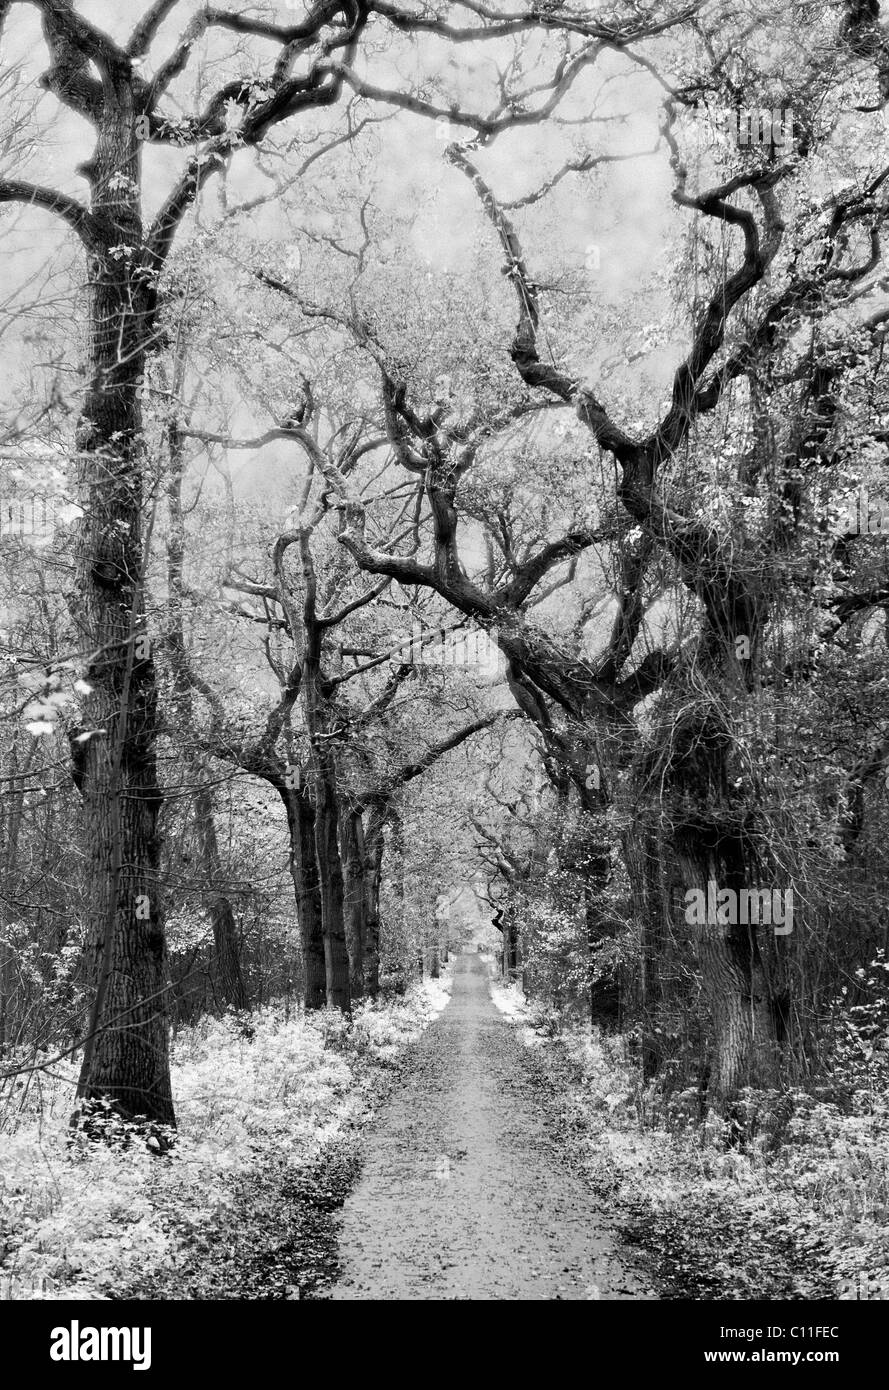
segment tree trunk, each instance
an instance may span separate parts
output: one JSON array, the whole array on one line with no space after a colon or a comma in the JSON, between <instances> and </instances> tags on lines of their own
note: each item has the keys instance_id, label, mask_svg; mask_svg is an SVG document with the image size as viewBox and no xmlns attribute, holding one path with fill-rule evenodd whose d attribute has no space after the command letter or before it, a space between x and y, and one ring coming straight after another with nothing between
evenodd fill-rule
<instances>
[{"instance_id":1,"label":"tree trunk","mask_svg":"<svg viewBox=\"0 0 889 1390\"><path fill-rule=\"evenodd\" d=\"M315 844L314 811L304 786L300 791L286 787L278 788L286 806L290 841L289 868L295 889L304 975L304 1007L308 1010L323 1008L326 1002L326 971L324 945L321 923L321 903Z\"/></svg>"},{"instance_id":2,"label":"tree trunk","mask_svg":"<svg viewBox=\"0 0 889 1390\"><path fill-rule=\"evenodd\" d=\"M218 981L224 1001L239 1011L250 1007L242 970L240 947L231 903L219 886L222 877L211 793L206 784L206 761L185 749L183 756L194 787L193 802L198 853L213 934ZM182 486L184 467L182 435L177 421L171 417L167 432L170 472L167 490L169 521L167 540L168 619L166 637L166 647L172 673L174 701L186 742L192 719L192 681L185 641L183 572L185 552L185 525L182 508ZM176 354L173 376L174 399L181 394L185 376L185 349L181 345Z\"/></svg>"},{"instance_id":3,"label":"tree trunk","mask_svg":"<svg viewBox=\"0 0 889 1390\"><path fill-rule=\"evenodd\" d=\"M369 818L364 840L365 864L364 882L365 894L364 983L369 998L377 998L379 991L380 951L380 890L384 849L383 817L372 809Z\"/></svg>"},{"instance_id":4,"label":"tree trunk","mask_svg":"<svg viewBox=\"0 0 889 1390\"><path fill-rule=\"evenodd\" d=\"M101 124L90 173L98 237L89 270L88 386L76 437L78 453L77 494L84 513L77 525L74 586L71 607L82 649L90 653L85 678L92 691L84 700L85 741L72 743L75 780L81 792L88 858L85 965L93 1000L78 1089L82 1101L108 1095L121 1112L173 1125L167 1033L167 961L159 887L160 847L158 820L161 802L156 763L157 707L156 675L145 627L142 427L139 396L145 367L144 282L137 273L142 234L138 195L140 169L131 98L125 86Z\"/></svg>"},{"instance_id":5,"label":"tree trunk","mask_svg":"<svg viewBox=\"0 0 889 1390\"><path fill-rule=\"evenodd\" d=\"M504 976L508 982L513 982L517 979L521 959L517 924L511 912L507 911L505 919L503 932L504 944Z\"/></svg>"},{"instance_id":6,"label":"tree trunk","mask_svg":"<svg viewBox=\"0 0 889 1390\"><path fill-rule=\"evenodd\" d=\"M313 779L316 789L315 814L315 844L320 887L321 915L326 971L326 1004L347 1013L351 1010L349 955L346 942L344 918L344 888L338 836L336 797L332 769L329 765L329 755L326 751L315 760L316 775Z\"/></svg>"},{"instance_id":7,"label":"tree trunk","mask_svg":"<svg viewBox=\"0 0 889 1390\"><path fill-rule=\"evenodd\" d=\"M610 855L598 839L585 853L580 871L585 879L583 889L588 961L588 994L590 1023L609 1031L616 1031L619 1027L621 1007L621 982L614 971L610 977L599 974L602 942L615 936L615 921L603 908L604 894L612 878Z\"/></svg>"},{"instance_id":8,"label":"tree trunk","mask_svg":"<svg viewBox=\"0 0 889 1390\"><path fill-rule=\"evenodd\" d=\"M662 1001L662 960L666 949L663 914L663 900L658 839L653 831L646 830L640 838L638 853L634 853L632 842L628 844L627 862L633 865L632 873L641 940L640 982L641 1060L643 1080L648 1082L660 1073L664 1059Z\"/></svg>"},{"instance_id":9,"label":"tree trunk","mask_svg":"<svg viewBox=\"0 0 889 1390\"><path fill-rule=\"evenodd\" d=\"M350 968L344 921L344 886L338 831L338 797L335 759L330 740L332 719L321 669L323 629L316 612L317 585L308 532L302 529L299 534L305 589L304 612L305 646L302 683L306 723L310 745L309 777L314 797L314 838L320 888L321 924L324 943L327 1005L347 1013L351 1011Z\"/></svg>"},{"instance_id":10,"label":"tree trunk","mask_svg":"<svg viewBox=\"0 0 889 1390\"><path fill-rule=\"evenodd\" d=\"M18 845L24 805L27 777L34 754L35 743L31 744L20 772L16 744L13 738L10 756L8 783L9 787L0 810L0 828L4 850L2 880L3 894L0 898L0 926L6 928L8 924L8 905L18 897ZM13 1027L13 982L15 978L15 951L4 942L0 946L0 1058L5 1057L8 1045L14 1047L15 1039Z\"/></svg>"},{"instance_id":11,"label":"tree trunk","mask_svg":"<svg viewBox=\"0 0 889 1390\"><path fill-rule=\"evenodd\" d=\"M717 1108L725 1109L743 1086L772 1086L776 1080L778 1052L774 1013L754 925L709 923L690 925L712 1022L712 1057L708 1087L709 1096ZM695 851L686 843L678 861L684 890L699 889L706 899L708 883L740 891L756 882L756 866L729 861L725 850L730 842L725 837L722 852L700 841Z\"/></svg>"},{"instance_id":12,"label":"tree trunk","mask_svg":"<svg viewBox=\"0 0 889 1390\"><path fill-rule=\"evenodd\" d=\"M708 1098L719 1110L730 1111L734 1097L745 1086L770 1088L777 1083L780 1057L776 1023L777 1013L763 958L771 925L740 922L740 894L760 888L762 872L771 855L767 814L759 803L739 750L738 729L745 726L758 651L757 636L764 622L759 596L748 594L741 582L709 596L711 621L697 678L707 680L707 699L699 698L679 712L664 709L669 762L662 768L670 857L675 859L682 889L700 894L697 912L691 902L685 905L685 930L694 948L711 1019ZM713 884L714 908L720 907L715 894L725 892L725 922L712 921L708 886ZM737 655L741 635L745 638L747 656ZM723 608L716 606L721 593Z\"/></svg>"},{"instance_id":13,"label":"tree trunk","mask_svg":"<svg viewBox=\"0 0 889 1390\"><path fill-rule=\"evenodd\" d=\"M364 967L366 948L366 913L367 897L365 879L365 853L363 824L361 811L347 807L340 816L340 833L342 864L344 879L344 922L349 961L351 995L353 999L364 997L365 989Z\"/></svg>"},{"instance_id":14,"label":"tree trunk","mask_svg":"<svg viewBox=\"0 0 889 1390\"><path fill-rule=\"evenodd\" d=\"M407 875L404 839L404 829L400 805L392 804L389 815L390 831L388 855L391 866L391 874L393 905L393 930L401 946L402 953L398 962L399 967L407 973L409 963L408 958L411 947L406 928L406 881Z\"/></svg>"},{"instance_id":15,"label":"tree trunk","mask_svg":"<svg viewBox=\"0 0 889 1390\"><path fill-rule=\"evenodd\" d=\"M220 860L211 795L206 783L198 782L193 793L196 832L203 882L206 887L220 988L225 1001L237 1010L249 1009L249 1001L242 970L240 944L231 903L226 895L218 886L221 876ZM196 775L200 776L203 769L195 768Z\"/></svg>"}]
</instances>

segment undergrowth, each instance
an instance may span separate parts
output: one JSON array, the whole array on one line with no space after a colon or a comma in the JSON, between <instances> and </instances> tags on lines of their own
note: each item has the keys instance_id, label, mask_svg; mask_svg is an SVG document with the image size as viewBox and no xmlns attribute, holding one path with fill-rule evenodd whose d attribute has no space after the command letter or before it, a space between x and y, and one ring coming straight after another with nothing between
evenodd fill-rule
<instances>
[{"instance_id":1,"label":"undergrowth","mask_svg":"<svg viewBox=\"0 0 889 1390\"><path fill-rule=\"evenodd\" d=\"M173 1048L173 1083L179 1128L173 1147L163 1154L123 1126L111 1143L98 1143L68 1130L78 1059L23 1078L5 1095L0 1117L0 1299L113 1298L274 1298L308 1296L336 1273L330 1216L349 1192L356 1173L354 1133L374 1112L400 1059L447 1000L448 982L429 982L405 997L357 1008L350 1021L334 1011L288 1016L275 1004L252 1013L248 1028L238 1017L208 1018L178 1034Z\"/></svg>"},{"instance_id":2,"label":"undergrowth","mask_svg":"<svg viewBox=\"0 0 889 1390\"><path fill-rule=\"evenodd\" d=\"M589 1027L571 1025L525 1003L516 987L494 986L495 1002L523 1031L526 1044L537 1049L557 1077L564 1134L592 1186L618 1218L625 1240L645 1250L664 1298L709 1300L798 1299L878 1300L889 1298L889 1092L884 1085L850 1088L841 1105L798 1090L744 1093L740 1101L752 1120L740 1145L730 1124L716 1115L700 1123L680 1101L662 1103L654 1087L642 1088L625 1038L590 1034Z\"/></svg>"}]
</instances>

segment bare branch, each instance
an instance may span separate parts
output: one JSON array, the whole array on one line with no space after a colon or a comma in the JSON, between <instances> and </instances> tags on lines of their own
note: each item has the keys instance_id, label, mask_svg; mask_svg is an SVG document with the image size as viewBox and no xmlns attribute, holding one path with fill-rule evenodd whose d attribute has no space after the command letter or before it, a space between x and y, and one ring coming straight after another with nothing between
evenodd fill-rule
<instances>
[{"instance_id":1,"label":"bare branch","mask_svg":"<svg viewBox=\"0 0 889 1390\"><path fill-rule=\"evenodd\" d=\"M54 213L64 219L77 233L81 240L89 249L93 244L94 226L92 217L86 207L70 196L55 190L18 180L0 180L0 203L16 202L41 208Z\"/></svg>"}]
</instances>

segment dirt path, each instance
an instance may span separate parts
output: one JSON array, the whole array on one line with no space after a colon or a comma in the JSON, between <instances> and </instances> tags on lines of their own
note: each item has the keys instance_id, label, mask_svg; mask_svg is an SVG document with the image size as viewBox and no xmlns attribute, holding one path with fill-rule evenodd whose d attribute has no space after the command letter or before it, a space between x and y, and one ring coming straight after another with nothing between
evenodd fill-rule
<instances>
[{"instance_id":1,"label":"dirt path","mask_svg":"<svg viewBox=\"0 0 889 1390\"><path fill-rule=\"evenodd\" d=\"M484 963L472 955L455 959L453 999L420 1041L411 1073L382 1109L366 1139L363 1176L342 1209L339 1238L343 1275L327 1296L336 1299L641 1299L654 1296L618 1259L616 1239L603 1228L602 1212L583 1183L564 1166L545 1113L546 1098L515 1029L503 1020L490 999Z\"/></svg>"}]
</instances>

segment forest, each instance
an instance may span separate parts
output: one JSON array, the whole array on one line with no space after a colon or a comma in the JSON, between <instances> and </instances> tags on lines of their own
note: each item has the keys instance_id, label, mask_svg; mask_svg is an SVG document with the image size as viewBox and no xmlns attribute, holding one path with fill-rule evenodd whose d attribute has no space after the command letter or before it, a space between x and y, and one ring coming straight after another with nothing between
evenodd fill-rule
<instances>
[{"instance_id":1,"label":"forest","mask_svg":"<svg viewBox=\"0 0 889 1390\"><path fill-rule=\"evenodd\" d=\"M889 1297L889 275L889 22L870 0L0 0L0 1301L389 1299L880 1300Z\"/></svg>"}]
</instances>

